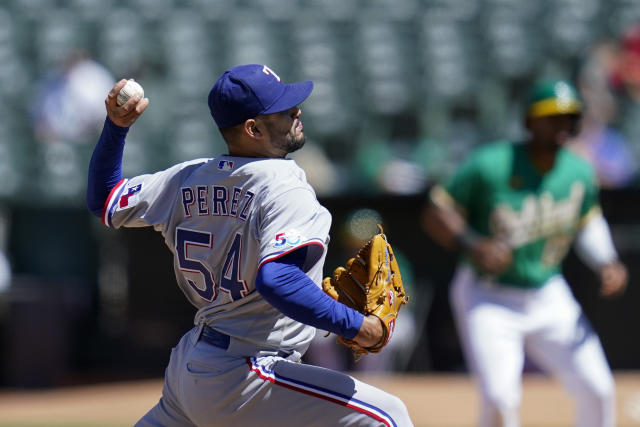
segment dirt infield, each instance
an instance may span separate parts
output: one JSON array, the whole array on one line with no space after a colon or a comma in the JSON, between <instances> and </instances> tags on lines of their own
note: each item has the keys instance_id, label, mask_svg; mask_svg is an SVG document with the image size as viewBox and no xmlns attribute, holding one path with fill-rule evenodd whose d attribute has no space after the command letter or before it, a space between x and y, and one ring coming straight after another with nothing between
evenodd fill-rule
<instances>
[{"instance_id":1,"label":"dirt infield","mask_svg":"<svg viewBox=\"0 0 640 427\"><path fill-rule=\"evenodd\" d=\"M162 380L145 381L86 386L34 392L0 390L0 426L130 426L156 402L161 392ZM373 376L356 375L361 379L401 397L407 405L416 426L452 427L472 426L477 409L477 401L472 384L466 376L437 375L415 375ZM557 383L545 377L529 375L525 377L522 413L523 427L571 426L573 406L568 396ZM618 400L618 427L640 426L640 373L618 373L616 377Z\"/></svg>"}]
</instances>

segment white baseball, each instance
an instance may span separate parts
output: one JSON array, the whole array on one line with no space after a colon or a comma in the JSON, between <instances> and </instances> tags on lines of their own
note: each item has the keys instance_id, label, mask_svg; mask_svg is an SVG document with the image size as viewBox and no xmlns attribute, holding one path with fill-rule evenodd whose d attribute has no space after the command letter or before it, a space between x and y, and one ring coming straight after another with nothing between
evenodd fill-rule
<instances>
[{"instance_id":1,"label":"white baseball","mask_svg":"<svg viewBox=\"0 0 640 427\"><path fill-rule=\"evenodd\" d=\"M122 105L126 102L132 97L138 94L140 95L141 99L144 97L144 91L141 85L133 80L128 80L127 82L119 92L117 95L116 102L118 106Z\"/></svg>"}]
</instances>

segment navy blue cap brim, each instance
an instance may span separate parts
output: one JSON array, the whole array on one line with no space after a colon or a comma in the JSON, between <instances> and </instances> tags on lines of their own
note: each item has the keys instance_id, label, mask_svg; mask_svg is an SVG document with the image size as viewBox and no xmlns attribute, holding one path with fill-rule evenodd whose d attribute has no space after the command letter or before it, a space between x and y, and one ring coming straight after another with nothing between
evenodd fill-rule
<instances>
[{"instance_id":1,"label":"navy blue cap brim","mask_svg":"<svg viewBox=\"0 0 640 427\"><path fill-rule=\"evenodd\" d=\"M285 85L285 89L282 95L270 106L260 114L270 114L285 111L302 103L311 93L313 89L313 81L305 81L303 82L298 82Z\"/></svg>"}]
</instances>

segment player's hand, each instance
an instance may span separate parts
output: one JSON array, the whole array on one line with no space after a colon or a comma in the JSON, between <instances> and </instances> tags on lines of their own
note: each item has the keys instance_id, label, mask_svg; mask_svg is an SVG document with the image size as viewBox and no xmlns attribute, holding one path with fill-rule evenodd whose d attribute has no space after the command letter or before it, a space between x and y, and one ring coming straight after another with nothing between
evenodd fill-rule
<instances>
[{"instance_id":1,"label":"player's hand","mask_svg":"<svg viewBox=\"0 0 640 427\"><path fill-rule=\"evenodd\" d=\"M367 348L372 347L381 342L384 337L384 331L380 319L377 317L372 315L368 315L364 317L363 323L357 335L352 339L360 346Z\"/></svg>"},{"instance_id":2,"label":"player's hand","mask_svg":"<svg viewBox=\"0 0 640 427\"><path fill-rule=\"evenodd\" d=\"M615 261L602 267L600 271L600 277L601 281L600 294L604 297L610 298L620 296L625 291L628 280L628 273L625 265L618 261Z\"/></svg>"},{"instance_id":3,"label":"player's hand","mask_svg":"<svg viewBox=\"0 0 640 427\"><path fill-rule=\"evenodd\" d=\"M144 111L147 107L149 103L149 98L140 98L140 96L136 95L132 97L126 102L122 106L118 106L116 101L117 95L122 87L126 84L127 80L126 79L122 79L114 85L114 86L108 94L105 100L106 111L109 118L115 125L122 127L128 127L132 125Z\"/></svg>"},{"instance_id":4,"label":"player's hand","mask_svg":"<svg viewBox=\"0 0 640 427\"><path fill-rule=\"evenodd\" d=\"M490 274L499 274L505 271L512 263L512 251L510 247L500 240L489 238L479 238L468 251L471 258L475 265L483 271Z\"/></svg>"}]
</instances>

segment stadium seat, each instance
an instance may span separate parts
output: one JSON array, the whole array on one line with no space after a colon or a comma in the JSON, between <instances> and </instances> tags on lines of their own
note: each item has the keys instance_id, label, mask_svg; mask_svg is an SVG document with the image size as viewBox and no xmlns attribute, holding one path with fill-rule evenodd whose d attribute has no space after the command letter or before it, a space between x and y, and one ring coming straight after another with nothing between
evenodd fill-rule
<instances>
[{"instance_id":1,"label":"stadium seat","mask_svg":"<svg viewBox=\"0 0 640 427\"><path fill-rule=\"evenodd\" d=\"M451 110L462 105L471 110L479 136L492 135L509 127L511 103L527 81L550 70L571 71L588 45L602 35L617 35L631 23L640 21L640 3L636 0L546 0L539 2L520 0L283 0L11 0L0 4L0 94L17 105L11 120L26 120L36 84L70 52L81 47L118 77L138 77L151 97L152 106L137 125L130 152L148 150L144 144L164 147L172 138L168 124L174 117L196 116L196 122L210 126L205 100L213 80L226 68L242 63L263 63L280 72L285 80L314 80L315 92L303 105L306 129L324 149L357 132L360 123L407 114L443 118L437 139L442 140L452 124ZM190 131L185 151L170 154L175 160L202 151L201 133ZM166 166L166 159L149 154L144 170ZM38 168L41 156L25 160ZM173 100L182 100L177 108ZM496 93L486 100L487 93Z\"/></svg>"},{"instance_id":2,"label":"stadium seat","mask_svg":"<svg viewBox=\"0 0 640 427\"><path fill-rule=\"evenodd\" d=\"M404 39L400 27L405 24L391 21L381 16L377 16L373 19L365 17L357 21L354 44L357 55L357 72L362 78L363 90L369 94L369 99L364 100L371 112L385 114L397 114L407 110L412 104L412 96L411 83L415 74L414 56L410 38Z\"/></svg>"},{"instance_id":3,"label":"stadium seat","mask_svg":"<svg viewBox=\"0 0 640 427\"><path fill-rule=\"evenodd\" d=\"M437 102L438 99L449 100L462 97L471 92L474 78L472 65L474 40L470 38L465 38L464 28L452 12L444 10L434 16L426 12L422 17L420 32L418 37L419 43L418 51L421 62L422 76L422 87L425 98L432 98L431 102Z\"/></svg>"},{"instance_id":4,"label":"stadium seat","mask_svg":"<svg viewBox=\"0 0 640 427\"><path fill-rule=\"evenodd\" d=\"M318 136L323 145L322 136L335 135L346 130L352 123L352 119L357 112L356 97L358 82L351 65L351 56L348 51L349 41L340 24L317 16L308 12L299 17L290 27L290 61L293 75L290 79L314 81L314 93L303 105L305 120Z\"/></svg>"},{"instance_id":5,"label":"stadium seat","mask_svg":"<svg viewBox=\"0 0 640 427\"><path fill-rule=\"evenodd\" d=\"M300 10L314 15L319 19L326 19L330 21L348 21L354 18L361 12L358 1L330 0L300 0Z\"/></svg>"},{"instance_id":6,"label":"stadium seat","mask_svg":"<svg viewBox=\"0 0 640 427\"><path fill-rule=\"evenodd\" d=\"M73 10L80 20L95 22L99 22L103 17L116 8L117 0L68 0L69 8Z\"/></svg>"},{"instance_id":7,"label":"stadium seat","mask_svg":"<svg viewBox=\"0 0 640 427\"><path fill-rule=\"evenodd\" d=\"M19 23L15 23L7 9L0 8L0 63L3 65L0 68L0 94L6 101L8 96L14 102L18 102L23 98L29 84L29 73L20 55L18 35L16 30L19 28Z\"/></svg>"},{"instance_id":8,"label":"stadium seat","mask_svg":"<svg viewBox=\"0 0 640 427\"><path fill-rule=\"evenodd\" d=\"M226 148L221 138L216 135L217 138L212 138L212 130L214 127L211 118L206 115L200 115L198 116L186 117L178 121L168 145L167 154L169 158L167 160L169 164L200 158L208 158L226 152Z\"/></svg>"},{"instance_id":9,"label":"stadium seat","mask_svg":"<svg viewBox=\"0 0 640 427\"><path fill-rule=\"evenodd\" d=\"M183 8L192 10L204 19L210 21L218 23L225 22L230 18L231 18L237 9L238 5L237 0L218 0L214 1L208 0L182 0Z\"/></svg>"},{"instance_id":10,"label":"stadium seat","mask_svg":"<svg viewBox=\"0 0 640 427\"><path fill-rule=\"evenodd\" d=\"M176 8L175 0L129 0L123 3L123 6L127 6L144 20L152 22L155 22L165 17L172 12L175 6Z\"/></svg>"},{"instance_id":11,"label":"stadium seat","mask_svg":"<svg viewBox=\"0 0 640 427\"><path fill-rule=\"evenodd\" d=\"M598 0L552 0L551 8L554 13L547 13L544 27L548 33L547 41L549 50L560 55L568 55L577 58L594 42L597 37L595 30L597 27L597 18L600 11Z\"/></svg>"},{"instance_id":12,"label":"stadium seat","mask_svg":"<svg viewBox=\"0 0 640 427\"><path fill-rule=\"evenodd\" d=\"M140 68L142 63L145 58L143 45L144 35L142 31L142 23L138 15L129 9L120 8L111 11L102 18L98 32L96 59L110 69L112 73L120 78L133 77L134 72Z\"/></svg>"},{"instance_id":13,"label":"stadium seat","mask_svg":"<svg viewBox=\"0 0 640 427\"><path fill-rule=\"evenodd\" d=\"M82 30L80 23L71 11L62 9L54 9L48 13L46 19L40 20L38 25L33 27L36 30L34 48L35 46L35 63L38 70L42 73L53 68L60 66L69 56L73 52L80 49L89 50L87 35Z\"/></svg>"},{"instance_id":14,"label":"stadium seat","mask_svg":"<svg viewBox=\"0 0 640 427\"><path fill-rule=\"evenodd\" d=\"M605 11L609 13L600 13L600 16L608 16L608 20L606 22L608 27L607 29L610 34L619 35L625 30L631 26L640 22L640 3L635 0L618 0L614 2L606 3L610 6Z\"/></svg>"},{"instance_id":15,"label":"stadium seat","mask_svg":"<svg viewBox=\"0 0 640 427\"><path fill-rule=\"evenodd\" d=\"M24 159L20 158L16 152L17 148L15 144L11 144L12 139L6 137L5 133L0 129L0 182L3 182L0 186L0 200L6 200L17 196L22 188L27 171L22 169L26 166Z\"/></svg>"},{"instance_id":16,"label":"stadium seat","mask_svg":"<svg viewBox=\"0 0 640 427\"><path fill-rule=\"evenodd\" d=\"M211 38L204 20L193 11L181 10L170 14L161 22L160 29L166 68L166 78L172 83L164 89L172 93L173 98L187 101L204 98L210 87L214 68L216 40Z\"/></svg>"}]
</instances>

